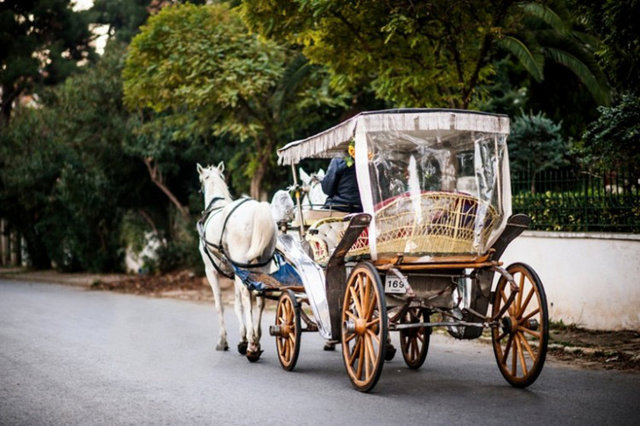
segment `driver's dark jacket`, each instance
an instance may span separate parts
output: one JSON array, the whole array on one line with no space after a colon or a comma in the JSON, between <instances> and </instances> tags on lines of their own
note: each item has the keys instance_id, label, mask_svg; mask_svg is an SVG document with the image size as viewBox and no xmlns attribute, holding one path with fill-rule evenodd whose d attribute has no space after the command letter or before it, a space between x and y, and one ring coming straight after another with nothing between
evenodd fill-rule
<instances>
[{"instance_id":1,"label":"driver's dark jacket","mask_svg":"<svg viewBox=\"0 0 640 426\"><path fill-rule=\"evenodd\" d=\"M325 203L324 207L343 211L358 212L362 211L360 198L355 170L355 165L348 167L344 158L338 157L332 159L326 174L321 183L323 191L328 197Z\"/></svg>"}]
</instances>

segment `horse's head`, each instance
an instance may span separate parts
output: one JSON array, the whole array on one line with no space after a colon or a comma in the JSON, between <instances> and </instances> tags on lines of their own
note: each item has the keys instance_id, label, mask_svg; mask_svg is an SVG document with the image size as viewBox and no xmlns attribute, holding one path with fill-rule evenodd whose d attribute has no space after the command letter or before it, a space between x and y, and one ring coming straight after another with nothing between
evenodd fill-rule
<instances>
[{"instance_id":1,"label":"horse's head","mask_svg":"<svg viewBox=\"0 0 640 426\"><path fill-rule=\"evenodd\" d=\"M208 205L211 199L215 197L221 197L230 202L231 197L223 175L224 169L224 163L220 162L217 166L211 166L204 167L197 163L197 169L202 191L204 195L205 205Z\"/></svg>"},{"instance_id":2,"label":"horse's head","mask_svg":"<svg viewBox=\"0 0 640 426\"><path fill-rule=\"evenodd\" d=\"M327 197L325 193L324 193L320 184L325 175L325 171L321 168L315 173L307 174L301 166L299 170L300 179L307 192L303 198L302 204L310 207L323 205L325 202Z\"/></svg>"},{"instance_id":3,"label":"horse's head","mask_svg":"<svg viewBox=\"0 0 640 426\"><path fill-rule=\"evenodd\" d=\"M270 204L271 209L273 218L276 223L285 222L289 222L293 220L295 215L295 206L291 196L288 191L282 190L278 190L274 195Z\"/></svg>"}]
</instances>

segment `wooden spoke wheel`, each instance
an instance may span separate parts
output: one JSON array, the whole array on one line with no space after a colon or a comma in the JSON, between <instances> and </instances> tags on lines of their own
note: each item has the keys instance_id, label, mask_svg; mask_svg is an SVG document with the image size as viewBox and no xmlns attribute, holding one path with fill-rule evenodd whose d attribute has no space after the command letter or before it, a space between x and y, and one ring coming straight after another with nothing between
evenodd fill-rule
<instances>
[{"instance_id":1,"label":"wooden spoke wheel","mask_svg":"<svg viewBox=\"0 0 640 426\"><path fill-rule=\"evenodd\" d=\"M276 312L275 326L277 331L276 336L276 342L278 357L283 368L288 371L292 371L296 364L298 358L300 347L301 330L300 319L300 307L293 292L289 290L282 293L278 301Z\"/></svg>"},{"instance_id":2,"label":"wooden spoke wheel","mask_svg":"<svg viewBox=\"0 0 640 426\"><path fill-rule=\"evenodd\" d=\"M408 367L412 369L417 369L422 366L426 358L429 346L431 330L431 327L418 327L420 328L400 329L400 343L403 356ZM429 323L429 311L421 308L409 308L400 319L401 324Z\"/></svg>"},{"instance_id":3,"label":"wooden spoke wheel","mask_svg":"<svg viewBox=\"0 0 640 426\"><path fill-rule=\"evenodd\" d=\"M512 303L502 317L498 318L499 326L492 329L492 338L494 353L501 372L505 379L512 385L516 387L525 387L531 385L537 378L543 367L546 356L548 341L548 311L546 298L541 281L533 269L525 264L517 263L509 266L507 270L513 277L519 290ZM497 315L508 300L511 293L511 286L505 278L501 277L497 285L493 305L493 316Z\"/></svg>"},{"instance_id":4,"label":"wooden spoke wheel","mask_svg":"<svg viewBox=\"0 0 640 426\"><path fill-rule=\"evenodd\" d=\"M342 350L344 363L350 379L354 387L361 391L366 392L372 389L379 379L384 362L388 330L386 306L382 284L379 275L372 264L364 262L357 265L353 270L347 282L342 311Z\"/></svg>"}]
</instances>

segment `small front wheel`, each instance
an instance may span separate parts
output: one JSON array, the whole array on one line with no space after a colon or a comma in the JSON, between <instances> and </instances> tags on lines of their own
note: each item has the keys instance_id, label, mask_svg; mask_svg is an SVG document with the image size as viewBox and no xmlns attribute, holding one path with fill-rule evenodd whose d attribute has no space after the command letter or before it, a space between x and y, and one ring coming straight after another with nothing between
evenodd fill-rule
<instances>
[{"instance_id":1,"label":"small front wheel","mask_svg":"<svg viewBox=\"0 0 640 426\"><path fill-rule=\"evenodd\" d=\"M375 386L381 374L384 362L388 330L386 306L383 288L379 275L372 264L364 262L357 265L353 270L347 282L342 311L342 351L344 363L350 379L354 387L360 391L367 392Z\"/></svg>"},{"instance_id":2,"label":"small front wheel","mask_svg":"<svg viewBox=\"0 0 640 426\"><path fill-rule=\"evenodd\" d=\"M402 352L405 362L410 369L419 369L423 364L426 358L430 342L431 328L427 327L400 329L400 341ZM423 308L409 308L401 318L400 321L401 324L408 324L429 323L429 311Z\"/></svg>"},{"instance_id":3,"label":"small front wheel","mask_svg":"<svg viewBox=\"0 0 640 426\"><path fill-rule=\"evenodd\" d=\"M300 347L301 330L300 319L300 307L293 292L289 290L283 292L279 298L276 310L275 330L277 351L279 360L283 368L288 371L292 371L295 367L298 358Z\"/></svg>"},{"instance_id":4,"label":"small front wheel","mask_svg":"<svg viewBox=\"0 0 640 426\"><path fill-rule=\"evenodd\" d=\"M513 386L523 388L529 386L537 379L544 365L547 350L549 329L547 304L545 292L539 277L530 266L520 263L509 265L507 270L513 277L518 289L513 301L506 311L498 320L498 326L492 329L492 340L495 357L503 377ZM501 277L497 285L494 298L492 316L497 315L508 300L511 294L511 287L505 278Z\"/></svg>"}]
</instances>

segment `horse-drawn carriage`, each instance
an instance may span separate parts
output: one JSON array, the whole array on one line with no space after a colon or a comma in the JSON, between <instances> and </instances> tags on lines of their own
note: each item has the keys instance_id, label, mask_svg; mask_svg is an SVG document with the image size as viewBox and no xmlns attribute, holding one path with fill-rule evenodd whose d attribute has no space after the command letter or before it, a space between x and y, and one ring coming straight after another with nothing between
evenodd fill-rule
<instances>
[{"instance_id":1,"label":"horse-drawn carriage","mask_svg":"<svg viewBox=\"0 0 640 426\"><path fill-rule=\"evenodd\" d=\"M542 283L532 268L519 262L503 269L500 258L508 244L526 228L530 219L524 215L512 215L507 142L510 124L507 116L454 110L407 109L362 113L318 135L286 145L278 151L279 164L292 167L298 204L296 221L282 226L277 245L281 263L289 267L286 281L269 277L259 289L260 294L278 298L275 324L270 327L270 334L275 336L279 360L286 371L295 368L303 332L317 331L330 343L340 343L347 374L356 389L367 392L376 385L385 362L396 353L388 333L398 331L402 355L409 368L418 369L426 359L432 327L443 327L457 339L473 339L490 329L495 356L502 375L512 386L526 387L535 381L544 365L548 338L548 310ZM302 159L346 156L349 145L355 148L355 165L363 212L350 214L330 210L301 208L295 167Z\"/></svg>"}]
</instances>

